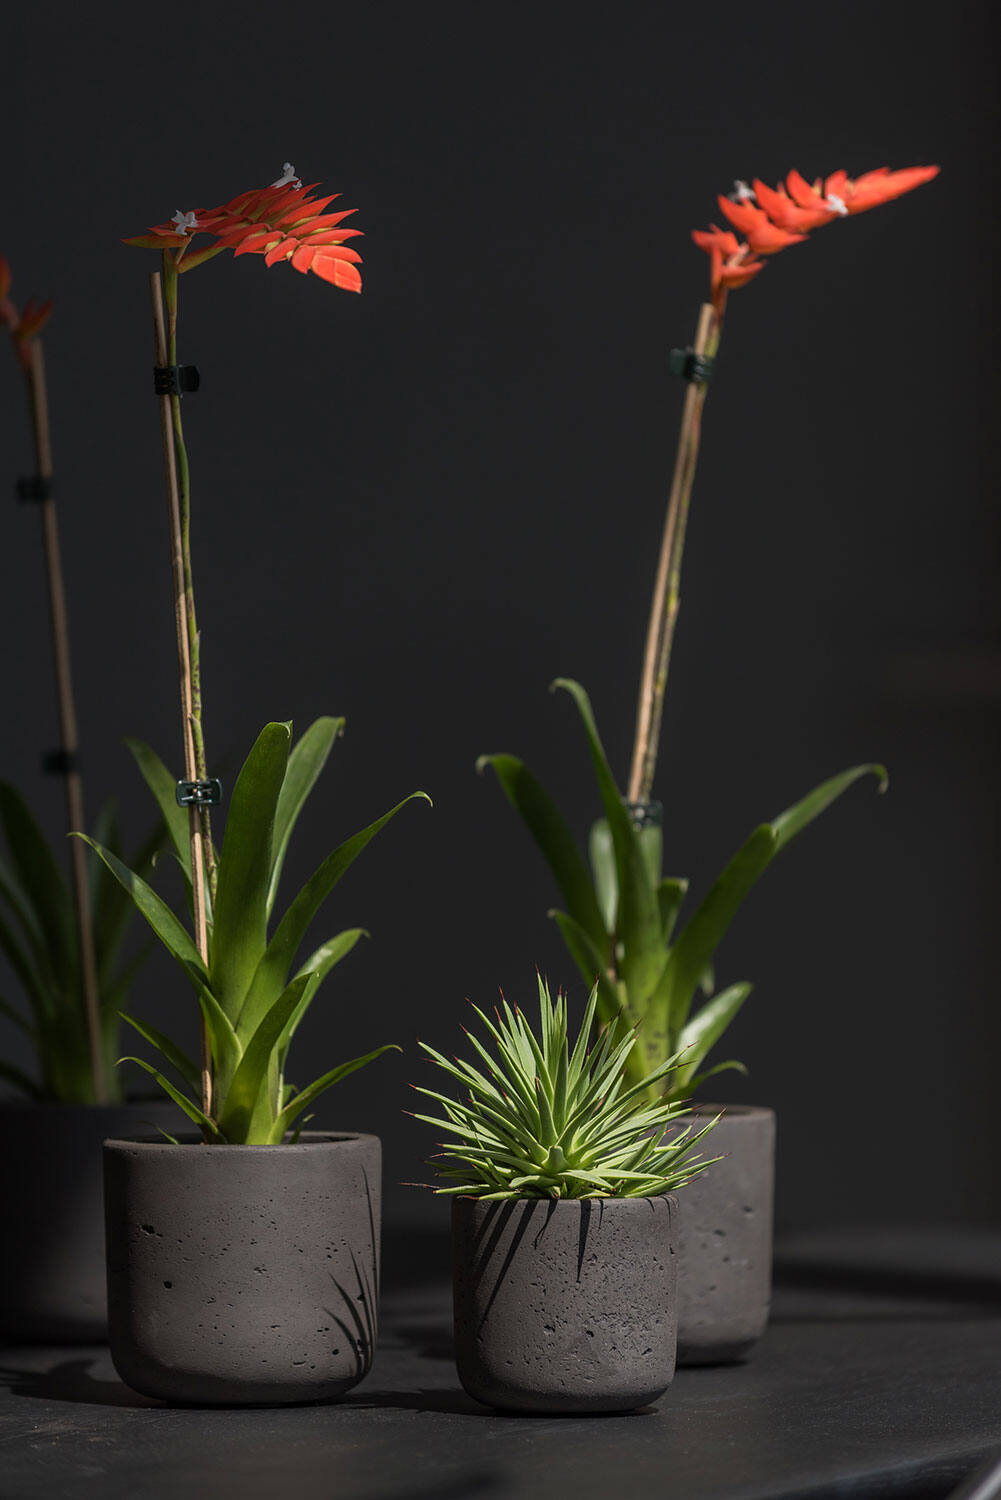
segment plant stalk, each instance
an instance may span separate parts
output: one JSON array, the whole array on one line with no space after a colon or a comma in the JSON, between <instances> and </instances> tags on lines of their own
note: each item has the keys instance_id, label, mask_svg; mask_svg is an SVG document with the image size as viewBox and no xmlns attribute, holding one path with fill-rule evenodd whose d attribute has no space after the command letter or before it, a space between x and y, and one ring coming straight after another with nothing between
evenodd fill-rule
<instances>
[{"instance_id":1,"label":"plant stalk","mask_svg":"<svg viewBox=\"0 0 1001 1500\"><path fill-rule=\"evenodd\" d=\"M158 397L166 483L180 691L185 774L187 781L204 780L204 747L199 768L200 719L195 714L195 679L192 660L192 629L195 617L186 518L187 506L187 461L182 439L179 445L172 406L177 398L167 394ZM189 815L192 879L192 902L196 944L204 965L208 968L209 954L206 889L206 811L191 805ZM168 285L168 318L165 314L163 283L159 272L151 273L150 282L156 364L161 368L174 363L167 326L174 330L173 346L176 350L176 269L165 252L163 281ZM212 1072L207 1030L203 1017L200 1024L202 1110L210 1117L212 1102ZM183 509L179 470L184 474ZM171 304L173 308L172 323L168 321Z\"/></svg>"},{"instance_id":2,"label":"plant stalk","mask_svg":"<svg viewBox=\"0 0 1001 1500\"><path fill-rule=\"evenodd\" d=\"M49 495L40 502L60 729L60 744L64 762L63 778L68 832L85 831L82 779L78 765L79 737L72 682L67 610L55 500ZM102 1044L98 987L85 845L80 839L69 839L85 1025L96 1105L106 1104L109 1099ZM38 478L51 482L53 469L47 390L41 339L36 336L30 341L27 376Z\"/></svg>"},{"instance_id":3,"label":"plant stalk","mask_svg":"<svg viewBox=\"0 0 1001 1500\"><path fill-rule=\"evenodd\" d=\"M649 802L655 774L668 673L675 628L680 606L680 577L689 509L699 448L702 411L709 384L691 381L687 385L677 452L653 594L640 687L633 753L628 788L629 802ZM700 310L693 352L699 356L715 358L720 340L722 313L706 302Z\"/></svg>"}]
</instances>

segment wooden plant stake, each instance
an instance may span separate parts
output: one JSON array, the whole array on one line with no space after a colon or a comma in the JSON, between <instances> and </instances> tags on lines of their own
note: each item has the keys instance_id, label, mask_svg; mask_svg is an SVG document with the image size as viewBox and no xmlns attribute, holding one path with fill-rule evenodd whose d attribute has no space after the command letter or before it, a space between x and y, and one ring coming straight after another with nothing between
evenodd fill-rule
<instances>
[{"instance_id":1,"label":"wooden plant stake","mask_svg":"<svg viewBox=\"0 0 1001 1500\"><path fill-rule=\"evenodd\" d=\"M685 396L679 441L653 595L641 681L632 761L628 789L629 803L649 802L656 764L668 671L675 627L680 605L680 577L687 521L699 447L702 410L708 389L705 379L690 379ZM698 359L715 359L720 337L721 318L710 302L701 306L692 354Z\"/></svg>"},{"instance_id":2,"label":"wooden plant stake","mask_svg":"<svg viewBox=\"0 0 1001 1500\"><path fill-rule=\"evenodd\" d=\"M51 489L53 468L46 380L41 340L37 335L30 340L26 365L36 460L36 475L44 494L40 501L60 728L60 770L63 775L68 833L85 830L82 782L78 761L79 737L72 684L67 614L56 508ZM101 1037L98 982L94 949L85 844L73 837L69 842L86 1030L96 1105L107 1104L108 1096Z\"/></svg>"},{"instance_id":3,"label":"wooden plant stake","mask_svg":"<svg viewBox=\"0 0 1001 1500\"><path fill-rule=\"evenodd\" d=\"M181 704L182 730L186 779L191 782L199 780L192 666L192 644L189 633L189 611L171 395L167 393L158 395L167 497ZM196 945L206 969L209 957L206 893L206 854L201 810L195 805L190 805L189 813L192 877L192 900ZM155 272L149 277L154 331L154 348L157 367L162 369L168 366L168 346L160 272ZM201 1023L201 1056L202 1110L211 1116L212 1098L211 1057L204 1017Z\"/></svg>"}]
</instances>

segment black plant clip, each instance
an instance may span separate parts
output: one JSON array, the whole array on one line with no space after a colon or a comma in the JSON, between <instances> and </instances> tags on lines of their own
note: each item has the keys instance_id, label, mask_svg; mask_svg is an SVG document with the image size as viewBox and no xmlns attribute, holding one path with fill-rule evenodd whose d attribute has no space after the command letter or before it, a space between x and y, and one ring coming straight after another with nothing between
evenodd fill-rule
<instances>
[{"instance_id":1,"label":"black plant clip","mask_svg":"<svg viewBox=\"0 0 1001 1500\"><path fill-rule=\"evenodd\" d=\"M177 781L175 793L177 804L182 807L204 807L218 805L222 797L222 781L214 777L214 779L190 781L184 780Z\"/></svg>"},{"instance_id":2,"label":"black plant clip","mask_svg":"<svg viewBox=\"0 0 1001 1500\"><path fill-rule=\"evenodd\" d=\"M698 385L708 383L714 367L714 359L709 356L696 354L692 349L676 349L670 350L669 361L669 369L671 374L678 376L690 383Z\"/></svg>"},{"instance_id":3,"label":"black plant clip","mask_svg":"<svg viewBox=\"0 0 1001 1500\"><path fill-rule=\"evenodd\" d=\"M43 772L48 775L69 775L79 770L79 758L77 754L64 749L60 748L44 752L41 759L41 764Z\"/></svg>"},{"instance_id":4,"label":"black plant clip","mask_svg":"<svg viewBox=\"0 0 1001 1500\"><path fill-rule=\"evenodd\" d=\"M172 365L154 368L154 391L157 396L177 395L196 392L200 386L200 375L197 367L190 365Z\"/></svg>"},{"instance_id":5,"label":"black plant clip","mask_svg":"<svg viewBox=\"0 0 1001 1500\"><path fill-rule=\"evenodd\" d=\"M16 485L16 491L18 499L25 502L43 502L52 498L53 488L51 477L39 475L18 478Z\"/></svg>"},{"instance_id":6,"label":"black plant clip","mask_svg":"<svg viewBox=\"0 0 1001 1500\"><path fill-rule=\"evenodd\" d=\"M646 801L630 802L626 801L625 806L634 827L638 830L650 827L661 827L663 823L663 804L659 801Z\"/></svg>"}]
</instances>

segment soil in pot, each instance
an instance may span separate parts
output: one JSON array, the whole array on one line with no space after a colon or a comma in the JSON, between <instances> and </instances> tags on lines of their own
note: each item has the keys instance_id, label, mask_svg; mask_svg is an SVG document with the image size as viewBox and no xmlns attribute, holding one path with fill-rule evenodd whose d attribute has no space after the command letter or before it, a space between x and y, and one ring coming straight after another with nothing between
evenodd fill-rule
<instances>
[{"instance_id":1,"label":"soil in pot","mask_svg":"<svg viewBox=\"0 0 1001 1500\"><path fill-rule=\"evenodd\" d=\"M298 1144L277 1146L213 1146L118 1140L105 1143L110 1341L113 1361L121 1378L138 1392L165 1400L201 1404L280 1404L328 1400L344 1394L369 1372L375 1343L379 1273L381 1147L374 1135L304 1133Z\"/></svg>"},{"instance_id":2,"label":"soil in pot","mask_svg":"<svg viewBox=\"0 0 1001 1500\"><path fill-rule=\"evenodd\" d=\"M462 1196L453 1200L453 1270L456 1359L462 1385L477 1400L500 1409L555 1413L626 1412L656 1401L670 1385L675 1367L677 1261L673 1243L678 1201L670 1195L651 1199L515 1200L487 1202Z\"/></svg>"},{"instance_id":3,"label":"soil in pot","mask_svg":"<svg viewBox=\"0 0 1001 1500\"><path fill-rule=\"evenodd\" d=\"M105 1138L161 1129L175 1134L184 1118L172 1102L161 1098L114 1106L42 1104L7 1101L0 1104L0 1202L3 1206L0 1233L0 1336L11 1342L95 1342L107 1338L107 1316L102 1159L102 1145Z\"/></svg>"},{"instance_id":4,"label":"soil in pot","mask_svg":"<svg viewBox=\"0 0 1001 1500\"><path fill-rule=\"evenodd\" d=\"M767 1325L771 1294L775 1116L771 1109L749 1106L698 1105L692 1110L697 1120L725 1112L706 1142L708 1155L724 1157L686 1185L680 1194L676 1237L678 1252L678 1365L734 1362L746 1358Z\"/></svg>"}]
</instances>

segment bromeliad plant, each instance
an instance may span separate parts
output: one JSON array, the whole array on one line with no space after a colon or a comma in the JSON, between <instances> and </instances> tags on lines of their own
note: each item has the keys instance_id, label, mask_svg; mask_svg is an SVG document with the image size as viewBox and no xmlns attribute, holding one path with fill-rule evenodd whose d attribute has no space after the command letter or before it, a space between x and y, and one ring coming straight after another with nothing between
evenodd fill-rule
<instances>
[{"instance_id":1,"label":"bromeliad plant","mask_svg":"<svg viewBox=\"0 0 1001 1500\"><path fill-rule=\"evenodd\" d=\"M418 791L338 847L319 865L269 933L279 880L293 828L343 726L343 719L318 718L291 751L291 724L271 723L261 732L234 785L217 865L216 891L208 912L209 945L207 962L182 921L148 883L97 842L88 840L194 987L207 1034L212 1084L208 1110L148 1063L134 1057L200 1128L206 1142L221 1144L278 1144L299 1134L305 1110L329 1087L389 1049L392 1043L339 1065L298 1090L285 1077L290 1042L325 977L365 933L357 927L338 932L297 966L295 957L320 906L362 850L407 801L426 796ZM150 747L134 740L132 751L165 817L191 906L192 869L187 815L175 804L175 780ZM201 1068L164 1034L131 1016L124 1017L156 1048L196 1097L201 1084Z\"/></svg>"},{"instance_id":2,"label":"bromeliad plant","mask_svg":"<svg viewBox=\"0 0 1001 1500\"><path fill-rule=\"evenodd\" d=\"M186 780L176 783L149 747L134 741L133 752L165 816L188 890L193 936L149 886L106 849L93 845L195 987L201 1013L201 1059L197 1066L166 1036L132 1020L200 1099L196 1102L151 1068L160 1083L213 1143L278 1144L302 1124L302 1112L326 1088L386 1050L385 1046L327 1072L307 1087L296 1091L284 1079L290 1040L324 977L361 935L360 928L341 932L292 972L297 951L319 906L363 847L399 808L395 808L341 846L322 863L269 936L277 884L292 827L343 723L336 719L318 719L290 755L291 724L266 724L240 773L231 801L221 853L213 846L209 809L221 794L220 783L208 777L202 719L200 640L196 619L190 541L190 475L181 414L181 393L198 388L193 369L176 364L179 277L227 249L262 254L268 267L282 261L344 289L360 291L359 255L343 242L361 232L341 223L353 210L324 214L333 197L314 199L287 162L281 177L269 186L244 193L218 208L183 211L126 244L161 251L161 269L150 278L168 506ZM192 242L204 232L211 243L193 251Z\"/></svg>"},{"instance_id":3,"label":"bromeliad plant","mask_svg":"<svg viewBox=\"0 0 1001 1500\"><path fill-rule=\"evenodd\" d=\"M95 1077L77 918L78 906L65 874L23 798L10 783L0 783L0 820L10 864L0 863L0 948L18 980L27 1004L27 1012L0 998L0 1012L28 1038L36 1057L36 1077L0 1058L0 1076L34 1101L73 1104L120 1103L124 1098L123 1075L113 1068L120 1049L120 1015L138 970L150 953L147 944L126 959L121 952L135 912L127 896L104 868L94 864L87 875L87 910L95 973L100 1094ZM98 815L94 835L120 857L122 852L117 815L109 802ZM137 871L148 873L163 836L160 824L132 862Z\"/></svg>"},{"instance_id":4,"label":"bromeliad plant","mask_svg":"<svg viewBox=\"0 0 1001 1500\"><path fill-rule=\"evenodd\" d=\"M21 795L7 782L0 784L0 823L9 863L0 859L0 948L23 989L28 1013L0 998L0 1013L25 1033L36 1055L36 1077L0 1058L0 1076L34 1100L70 1104L120 1103L123 1097L123 1078L113 1070L120 1028L119 1013L145 951L124 962L120 953L133 912L128 900L103 869L88 870L85 849L70 844L70 882ZM6 328L25 383L34 447L35 475L19 482L19 493L39 509L48 593L60 736L59 750L46 758L46 764L63 782L68 832L84 826L83 784L78 762L78 727L72 680L69 633L56 504L52 486L52 445L41 333L51 314L52 302L30 299L20 310L11 297L11 273L7 260L0 256L0 327ZM120 836L112 803L104 807L95 826L96 836L120 853ZM134 859L138 869L146 871L163 835L159 826Z\"/></svg>"},{"instance_id":5,"label":"bromeliad plant","mask_svg":"<svg viewBox=\"0 0 1001 1500\"><path fill-rule=\"evenodd\" d=\"M417 1090L443 1107L445 1119L421 1114L415 1118L448 1131L450 1138L434 1165L450 1185L437 1188L438 1193L491 1199L534 1198L654 1197L681 1187L719 1158L708 1161L691 1156L695 1147L717 1122L713 1118L693 1135L691 1124L677 1126L688 1110L668 1096L648 1102L680 1064L680 1056L671 1057L630 1085L627 1065L636 1048L637 1034L612 1023L589 1045L598 1006L598 987L593 988L571 1052L565 996L552 1000L546 982L539 977L540 1030L537 1037L521 1011L502 1000L496 1025L476 1006L472 1007L496 1045L496 1059L472 1033L466 1033L483 1063L483 1069L457 1058L453 1063L425 1042L418 1045L463 1088L466 1097L457 1099L421 1086Z\"/></svg>"},{"instance_id":6,"label":"bromeliad plant","mask_svg":"<svg viewBox=\"0 0 1001 1500\"><path fill-rule=\"evenodd\" d=\"M873 772L885 788L885 770L877 765L856 766L821 784L803 799L752 833L676 937L675 930L688 882L662 874L661 805L651 801L674 632L680 607L681 566L708 382L718 352L728 294L760 274L767 256L805 240L811 230L891 201L935 177L939 169L929 165L892 172L883 167L852 181L843 170L810 184L795 170L774 191L756 178L752 186L739 181L731 198L719 197L720 210L734 228L693 232L693 240L710 255L710 301L702 306L693 348L672 353L672 368L688 381L675 466L651 605L627 795L623 799L605 757L588 698L580 684L564 678L556 683L573 694L584 725L605 816L591 830L589 870L559 809L521 761L510 755L483 756L478 765L491 765L550 866L567 908L553 913L572 956L589 982L598 975L599 1012L607 1022L619 1015L642 1028L642 1047L628 1065L632 1079L683 1048L685 1060L672 1077L670 1092L683 1096L714 1072L743 1065L731 1060L699 1073L700 1064L746 1000L751 985L738 983L714 995L712 955L745 896L778 852L859 777ZM692 1006L699 990L711 998L693 1014Z\"/></svg>"},{"instance_id":7,"label":"bromeliad plant","mask_svg":"<svg viewBox=\"0 0 1001 1500\"><path fill-rule=\"evenodd\" d=\"M676 928L689 881L662 875L662 829L655 820L639 821L618 788L604 752L588 696L579 683L560 678L552 685L570 692L580 714L605 815L592 826L589 841L590 869L562 813L548 792L520 760L506 753L481 757L479 767L490 766L549 865L567 909L551 911L570 953L587 983L597 982L598 1012L606 1025L620 1019L639 1030L640 1046L626 1059L626 1073L635 1085L669 1059L678 1059L665 1080L669 1098L685 1098L707 1078L726 1069L746 1070L740 1062L730 1059L700 1072L702 1061L729 1025L752 989L747 981L714 993L714 952L747 894L782 849L859 778L873 773L885 789L886 770L875 764L856 766L823 783L798 802L752 832L676 936ZM698 991L709 998L692 1014Z\"/></svg>"}]
</instances>

